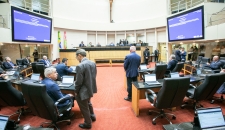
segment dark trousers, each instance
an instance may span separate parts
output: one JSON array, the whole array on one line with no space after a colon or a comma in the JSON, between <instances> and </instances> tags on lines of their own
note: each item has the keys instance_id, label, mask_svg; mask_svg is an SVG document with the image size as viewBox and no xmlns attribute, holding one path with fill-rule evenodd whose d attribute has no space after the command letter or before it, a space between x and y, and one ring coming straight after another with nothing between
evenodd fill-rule
<instances>
[{"instance_id":1,"label":"dark trousers","mask_svg":"<svg viewBox=\"0 0 225 130\"><path fill-rule=\"evenodd\" d=\"M224 94L225 92L225 83L223 83L219 89L218 88L217 93L222 94Z\"/></svg>"},{"instance_id":2,"label":"dark trousers","mask_svg":"<svg viewBox=\"0 0 225 130\"><path fill-rule=\"evenodd\" d=\"M137 77L127 77L127 86L128 98L131 98L132 96L132 81L137 81Z\"/></svg>"},{"instance_id":3,"label":"dark trousers","mask_svg":"<svg viewBox=\"0 0 225 130\"><path fill-rule=\"evenodd\" d=\"M158 56L155 56L155 62L158 62Z\"/></svg>"},{"instance_id":4,"label":"dark trousers","mask_svg":"<svg viewBox=\"0 0 225 130\"><path fill-rule=\"evenodd\" d=\"M188 54L188 60L191 60L192 58L192 54Z\"/></svg>"},{"instance_id":5,"label":"dark trousers","mask_svg":"<svg viewBox=\"0 0 225 130\"><path fill-rule=\"evenodd\" d=\"M76 100L80 109L81 112L84 118L84 122L88 124L91 124L92 123L91 118L91 116L95 115L94 114L93 107L90 101L90 98L83 100L82 101L79 95L77 95L76 98Z\"/></svg>"},{"instance_id":6,"label":"dark trousers","mask_svg":"<svg viewBox=\"0 0 225 130\"><path fill-rule=\"evenodd\" d=\"M145 58L145 64L148 65L148 59Z\"/></svg>"}]
</instances>

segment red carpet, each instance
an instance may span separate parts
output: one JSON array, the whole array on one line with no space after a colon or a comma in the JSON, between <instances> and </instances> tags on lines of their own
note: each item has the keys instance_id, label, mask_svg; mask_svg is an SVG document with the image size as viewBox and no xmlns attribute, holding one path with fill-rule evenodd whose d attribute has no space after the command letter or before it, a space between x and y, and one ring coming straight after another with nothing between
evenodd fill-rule
<instances>
[{"instance_id":1,"label":"red carpet","mask_svg":"<svg viewBox=\"0 0 225 130\"><path fill-rule=\"evenodd\" d=\"M92 101L97 120L96 122L93 122L92 127L93 130L116 130L120 129L129 130L135 130L139 129L144 130L161 130L163 125L168 123L166 119L162 119L160 118L156 120L157 125L152 125L151 121L156 114L148 115L148 110L158 110L151 106L149 102L144 99L140 101L140 116L136 117L133 112L131 106L131 102L125 101L123 98L127 96L127 93L124 87L124 79L125 73L123 67L97 67L97 79L98 93L93 96ZM194 112L191 107L187 107L183 109L177 106L177 110L173 112L176 116L176 120L172 120L173 123L189 122L193 120ZM78 127L79 123L83 123L83 119L81 115L80 110L75 102L75 106L72 111L74 111L75 115L72 119L71 125L66 125L66 123L62 123L58 125L61 130L70 130L81 129ZM47 120L32 115L31 113L27 113L27 114L21 117L20 125L29 124L37 127L43 122ZM225 107L224 103L217 102L211 105L208 100L201 103L204 107L221 106L225 114ZM15 107L3 107L0 112L0 114L10 114L17 110ZM166 109L165 112L170 112L172 111Z\"/></svg>"}]
</instances>

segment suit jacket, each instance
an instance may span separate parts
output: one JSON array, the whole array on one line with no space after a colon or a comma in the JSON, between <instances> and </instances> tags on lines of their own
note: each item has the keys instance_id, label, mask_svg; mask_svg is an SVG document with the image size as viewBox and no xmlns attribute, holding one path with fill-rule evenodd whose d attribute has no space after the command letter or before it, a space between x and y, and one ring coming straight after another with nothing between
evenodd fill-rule
<instances>
[{"instance_id":1,"label":"suit jacket","mask_svg":"<svg viewBox=\"0 0 225 130\"><path fill-rule=\"evenodd\" d=\"M145 58L150 56L150 54L149 50L145 50L143 53L144 59L147 59Z\"/></svg>"},{"instance_id":2,"label":"suit jacket","mask_svg":"<svg viewBox=\"0 0 225 130\"><path fill-rule=\"evenodd\" d=\"M181 61L183 58L185 62L186 58L186 51L183 52L185 53L180 53L181 57Z\"/></svg>"},{"instance_id":3,"label":"suit jacket","mask_svg":"<svg viewBox=\"0 0 225 130\"><path fill-rule=\"evenodd\" d=\"M159 56L159 50L155 50L154 53L155 56Z\"/></svg>"},{"instance_id":4,"label":"suit jacket","mask_svg":"<svg viewBox=\"0 0 225 130\"><path fill-rule=\"evenodd\" d=\"M180 50L176 50L175 53L176 60L179 61L181 60L181 55Z\"/></svg>"},{"instance_id":5,"label":"suit jacket","mask_svg":"<svg viewBox=\"0 0 225 130\"><path fill-rule=\"evenodd\" d=\"M13 67L9 64L11 63L5 62L4 61L3 65L5 68L6 69L13 69ZM15 67L17 65L15 64L11 61L10 61Z\"/></svg>"},{"instance_id":6,"label":"suit jacket","mask_svg":"<svg viewBox=\"0 0 225 130\"><path fill-rule=\"evenodd\" d=\"M75 91L79 97L83 100L93 97L93 94L96 93L97 93L96 76L97 72L96 64L93 62L89 60L85 57L84 57L81 62L81 63L77 65L76 70L76 76L75 87Z\"/></svg>"},{"instance_id":7,"label":"suit jacket","mask_svg":"<svg viewBox=\"0 0 225 130\"><path fill-rule=\"evenodd\" d=\"M25 58L22 60L22 64L25 65L29 65L31 63L29 59Z\"/></svg>"},{"instance_id":8,"label":"suit jacket","mask_svg":"<svg viewBox=\"0 0 225 130\"><path fill-rule=\"evenodd\" d=\"M46 61L43 59L41 59L40 62L43 62L45 66L47 65ZM50 61L48 59L49 65L51 65Z\"/></svg>"},{"instance_id":9,"label":"suit jacket","mask_svg":"<svg viewBox=\"0 0 225 130\"><path fill-rule=\"evenodd\" d=\"M69 100L70 96L68 95L64 95L62 94L60 89L58 85L52 80L48 78L44 78L46 79L42 80L42 84L45 84L46 86L46 90L48 94L52 99L55 103L58 99L59 99L63 97L67 96ZM56 106L60 107L58 108L68 105L70 101L68 100L63 101L65 102L60 103Z\"/></svg>"},{"instance_id":10,"label":"suit jacket","mask_svg":"<svg viewBox=\"0 0 225 130\"><path fill-rule=\"evenodd\" d=\"M222 62L220 61L216 61L218 62L211 62L211 64L206 66L210 67L213 71L214 70L220 69L221 66L222 68Z\"/></svg>"},{"instance_id":11,"label":"suit jacket","mask_svg":"<svg viewBox=\"0 0 225 130\"><path fill-rule=\"evenodd\" d=\"M172 59L174 60L170 60L167 66L167 70L168 70L172 71L175 67L178 62L179 61Z\"/></svg>"},{"instance_id":12,"label":"suit jacket","mask_svg":"<svg viewBox=\"0 0 225 130\"><path fill-rule=\"evenodd\" d=\"M68 68L64 63L60 63L62 64L58 64L56 67L56 70L59 76L61 77L65 75L69 75L67 74L70 73L74 70L72 68Z\"/></svg>"},{"instance_id":13,"label":"suit jacket","mask_svg":"<svg viewBox=\"0 0 225 130\"><path fill-rule=\"evenodd\" d=\"M140 66L141 58L141 57L134 52L133 52L129 54L125 57L124 64L124 68L126 72L126 77L137 77L138 75L138 67Z\"/></svg>"}]
</instances>

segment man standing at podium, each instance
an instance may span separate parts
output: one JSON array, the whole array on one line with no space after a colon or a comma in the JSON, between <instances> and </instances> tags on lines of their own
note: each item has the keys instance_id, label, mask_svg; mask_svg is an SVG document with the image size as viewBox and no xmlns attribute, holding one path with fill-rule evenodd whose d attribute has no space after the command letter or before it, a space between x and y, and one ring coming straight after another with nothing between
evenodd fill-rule
<instances>
[{"instance_id":1,"label":"man standing at podium","mask_svg":"<svg viewBox=\"0 0 225 130\"><path fill-rule=\"evenodd\" d=\"M140 66L141 58L140 56L136 54L136 48L135 46L131 46L130 49L130 54L129 54L125 57L124 64L124 68L126 72L127 82L127 86L128 96L124 98L124 100L131 101L132 95L132 81L137 81L138 71L138 67Z\"/></svg>"}]
</instances>

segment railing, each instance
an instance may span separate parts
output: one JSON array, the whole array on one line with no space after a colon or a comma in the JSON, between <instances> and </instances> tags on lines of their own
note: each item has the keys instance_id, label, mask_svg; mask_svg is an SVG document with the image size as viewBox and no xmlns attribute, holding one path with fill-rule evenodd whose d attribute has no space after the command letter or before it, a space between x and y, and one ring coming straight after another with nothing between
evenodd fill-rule
<instances>
[{"instance_id":1,"label":"railing","mask_svg":"<svg viewBox=\"0 0 225 130\"><path fill-rule=\"evenodd\" d=\"M51 16L51 12L52 10L50 2L51 4L51 0L9 0L9 2L11 5L21 7L34 12L42 14Z\"/></svg>"},{"instance_id":2,"label":"railing","mask_svg":"<svg viewBox=\"0 0 225 130\"><path fill-rule=\"evenodd\" d=\"M216 25L223 23L225 23L225 6L221 11L214 13L210 16L209 25L209 26Z\"/></svg>"}]
</instances>

